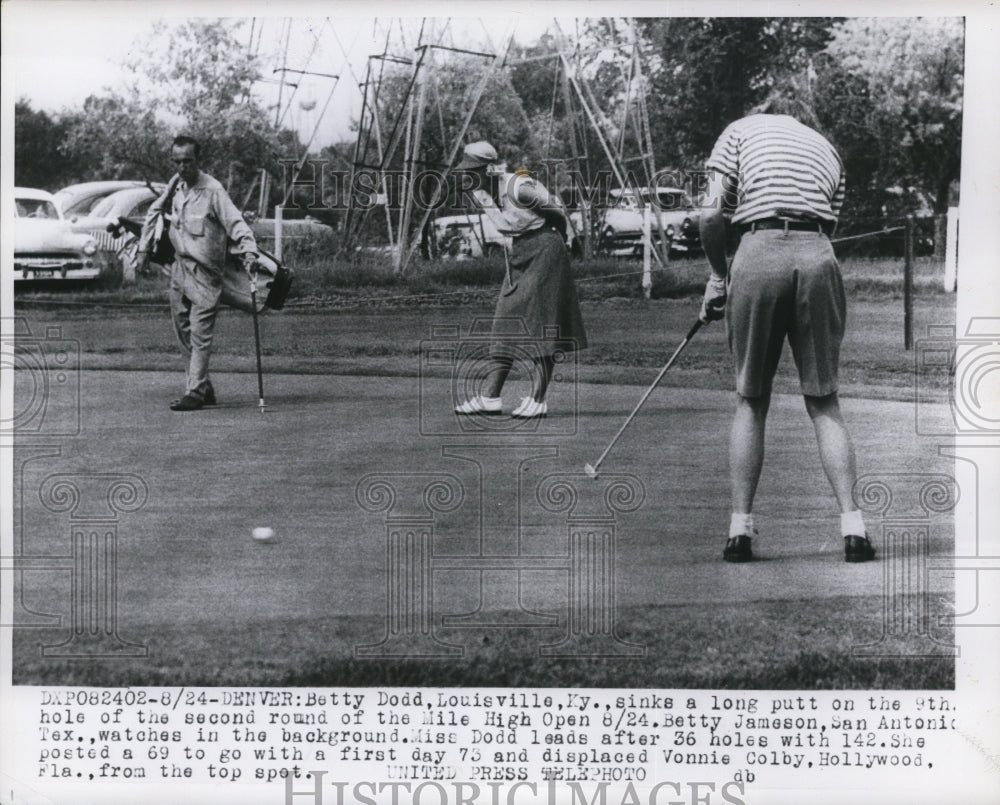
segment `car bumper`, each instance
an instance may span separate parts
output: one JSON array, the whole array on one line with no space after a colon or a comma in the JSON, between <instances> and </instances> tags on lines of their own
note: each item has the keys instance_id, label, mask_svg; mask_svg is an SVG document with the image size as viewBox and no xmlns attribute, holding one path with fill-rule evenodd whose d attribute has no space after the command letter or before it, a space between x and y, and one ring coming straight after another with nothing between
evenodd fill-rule
<instances>
[{"instance_id":1,"label":"car bumper","mask_svg":"<svg viewBox=\"0 0 1000 805\"><path fill-rule=\"evenodd\" d=\"M70 256L14 256L14 280L84 280L98 278L101 273L101 266L94 257L74 255Z\"/></svg>"},{"instance_id":2,"label":"car bumper","mask_svg":"<svg viewBox=\"0 0 1000 805\"><path fill-rule=\"evenodd\" d=\"M606 236L600 243L599 251L614 256L641 256L643 249L642 233L623 233L610 237ZM700 249L700 242L698 238L679 237L670 241L670 251L684 253ZM652 238L654 244L659 244L659 238L654 234Z\"/></svg>"}]
</instances>

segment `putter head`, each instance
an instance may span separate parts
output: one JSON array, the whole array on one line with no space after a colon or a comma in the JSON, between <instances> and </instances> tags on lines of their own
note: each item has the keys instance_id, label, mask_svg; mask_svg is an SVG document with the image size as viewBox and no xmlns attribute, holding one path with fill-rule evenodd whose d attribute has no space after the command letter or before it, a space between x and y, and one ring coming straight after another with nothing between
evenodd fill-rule
<instances>
[{"instance_id":1,"label":"putter head","mask_svg":"<svg viewBox=\"0 0 1000 805\"><path fill-rule=\"evenodd\" d=\"M590 478L596 480L598 477L598 473L595 467L588 463L584 467L585 474Z\"/></svg>"}]
</instances>

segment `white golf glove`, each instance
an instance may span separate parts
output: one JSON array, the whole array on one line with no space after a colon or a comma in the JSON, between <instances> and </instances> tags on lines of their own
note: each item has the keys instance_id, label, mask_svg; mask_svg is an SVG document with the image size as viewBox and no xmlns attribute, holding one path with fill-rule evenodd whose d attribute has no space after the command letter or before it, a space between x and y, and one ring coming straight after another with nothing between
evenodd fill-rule
<instances>
[{"instance_id":1,"label":"white golf glove","mask_svg":"<svg viewBox=\"0 0 1000 805\"><path fill-rule=\"evenodd\" d=\"M707 282L700 314L701 322L707 323L724 318L727 296L727 288L726 279L718 277L713 274Z\"/></svg>"}]
</instances>

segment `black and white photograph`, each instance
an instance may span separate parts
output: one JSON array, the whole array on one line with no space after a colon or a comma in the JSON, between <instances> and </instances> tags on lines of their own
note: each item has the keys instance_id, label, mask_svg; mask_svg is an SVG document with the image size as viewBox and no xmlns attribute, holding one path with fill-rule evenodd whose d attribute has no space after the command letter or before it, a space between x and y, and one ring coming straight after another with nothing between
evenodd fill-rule
<instances>
[{"instance_id":1,"label":"black and white photograph","mask_svg":"<svg viewBox=\"0 0 1000 805\"><path fill-rule=\"evenodd\" d=\"M10 0L3 5L0 436L0 804L161 803L553 805L1000 802L1000 537L1000 229L998 11L989 3L589 3L179 2Z\"/></svg>"}]
</instances>

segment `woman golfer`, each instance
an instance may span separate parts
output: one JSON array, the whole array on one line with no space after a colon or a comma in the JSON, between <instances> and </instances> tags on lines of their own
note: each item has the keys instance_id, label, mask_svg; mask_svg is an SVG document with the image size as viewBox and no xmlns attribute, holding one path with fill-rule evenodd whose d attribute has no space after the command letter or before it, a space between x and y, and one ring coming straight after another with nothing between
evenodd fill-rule
<instances>
[{"instance_id":1,"label":"woman golfer","mask_svg":"<svg viewBox=\"0 0 1000 805\"><path fill-rule=\"evenodd\" d=\"M494 316L490 357L482 393L461 403L455 410L458 415L497 415L502 413L501 391L517 355L529 348L532 359L532 393L511 413L514 418L544 417L547 413L545 398L557 354L587 347L586 338L565 242L566 216L544 187L524 171L511 174L490 169L498 162L497 151L487 142L481 141L467 145L456 169L474 175L474 195L485 201L484 194L497 180L495 200L499 209L488 203L482 203L485 213L499 215L498 227L503 234L513 237L513 245L508 256L508 271L498 299Z\"/></svg>"}]
</instances>

